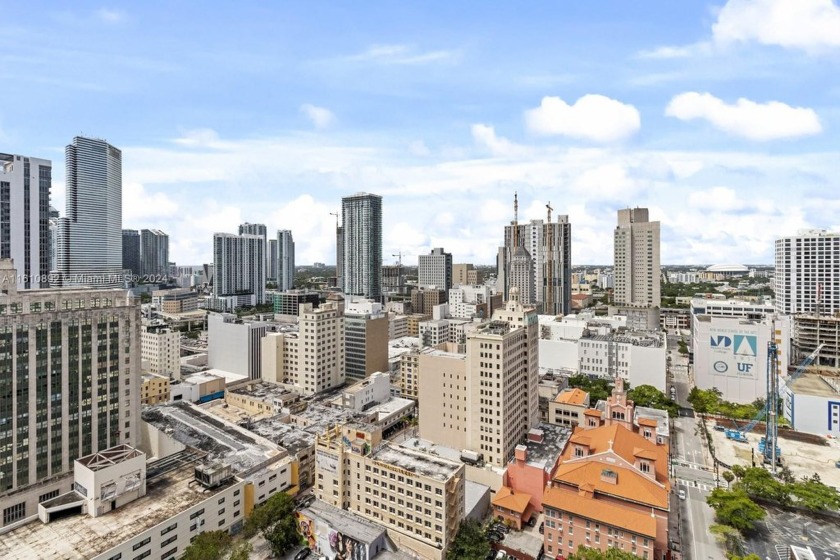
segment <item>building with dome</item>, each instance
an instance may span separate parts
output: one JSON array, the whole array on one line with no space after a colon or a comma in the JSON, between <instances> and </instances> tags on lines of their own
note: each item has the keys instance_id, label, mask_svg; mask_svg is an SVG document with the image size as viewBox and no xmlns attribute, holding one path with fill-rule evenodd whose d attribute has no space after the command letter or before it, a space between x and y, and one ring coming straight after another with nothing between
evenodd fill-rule
<instances>
[{"instance_id":1,"label":"building with dome","mask_svg":"<svg viewBox=\"0 0 840 560\"><path fill-rule=\"evenodd\" d=\"M749 268L746 266L738 264L715 264L706 268L705 271L709 277L716 280L735 277L747 276L749 273Z\"/></svg>"}]
</instances>

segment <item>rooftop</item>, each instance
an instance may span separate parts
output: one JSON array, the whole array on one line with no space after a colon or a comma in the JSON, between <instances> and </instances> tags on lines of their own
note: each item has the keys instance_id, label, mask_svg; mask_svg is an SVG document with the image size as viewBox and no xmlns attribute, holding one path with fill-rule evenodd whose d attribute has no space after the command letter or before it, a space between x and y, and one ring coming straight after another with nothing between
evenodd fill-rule
<instances>
[{"instance_id":1,"label":"rooftop","mask_svg":"<svg viewBox=\"0 0 840 560\"><path fill-rule=\"evenodd\" d=\"M292 422L306 431L316 435L320 434L334 426L366 419L368 415L358 413L352 410L338 407L331 407L318 403L310 403L306 409L300 413L291 415Z\"/></svg>"},{"instance_id":2,"label":"rooftop","mask_svg":"<svg viewBox=\"0 0 840 560\"><path fill-rule=\"evenodd\" d=\"M813 373L806 373L789 383L789 388L796 394L836 398L840 397L840 378L834 378L823 376Z\"/></svg>"},{"instance_id":3,"label":"rooftop","mask_svg":"<svg viewBox=\"0 0 840 560\"><path fill-rule=\"evenodd\" d=\"M532 532L526 531L511 531L505 535L504 540L499 543L499 548L522 553L527 557L538 558L544 545L542 535L536 535ZM551 558L547 554L544 558Z\"/></svg>"},{"instance_id":4,"label":"rooftop","mask_svg":"<svg viewBox=\"0 0 840 560\"><path fill-rule=\"evenodd\" d=\"M189 484L194 480L194 470L192 462L152 479L147 479L147 491L146 495L114 511L95 518L85 515L80 515L59 519L48 524L33 521L0 537L0 558L15 558L85 559L99 555L192 506L210 498L226 487L223 486L210 490L198 485Z\"/></svg>"},{"instance_id":5,"label":"rooftop","mask_svg":"<svg viewBox=\"0 0 840 560\"><path fill-rule=\"evenodd\" d=\"M403 447L397 447L390 444L386 444L372 454L372 459L410 472L414 474L423 476L443 482L448 480L463 467L462 463L425 453L416 451Z\"/></svg>"},{"instance_id":6,"label":"rooftop","mask_svg":"<svg viewBox=\"0 0 840 560\"><path fill-rule=\"evenodd\" d=\"M252 396L256 398L267 399L282 399L299 398L300 395L296 392L291 390L284 386L273 383L262 382L250 383L230 390L230 392L235 394Z\"/></svg>"},{"instance_id":7,"label":"rooftop","mask_svg":"<svg viewBox=\"0 0 840 560\"><path fill-rule=\"evenodd\" d=\"M571 389L565 389L557 395L557 396L553 402L574 405L584 405L588 398L588 393L578 388L573 388Z\"/></svg>"},{"instance_id":8,"label":"rooftop","mask_svg":"<svg viewBox=\"0 0 840 560\"><path fill-rule=\"evenodd\" d=\"M543 503L550 507L568 512L577 516L600 522L635 533L656 538L656 519L648 513L644 513L621 506L609 501L596 499L590 495L586 496L576 491L571 491L556 487L548 487L544 495Z\"/></svg>"},{"instance_id":9,"label":"rooftop","mask_svg":"<svg viewBox=\"0 0 840 560\"><path fill-rule=\"evenodd\" d=\"M307 449L314 447L315 443L315 434L287 422L283 422L279 416L276 416L252 423L249 427L251 431L267 439L276 443L285 449L291 454L295 455Z\"/></svg>"},{"instance_id":10,"label":"rooftop","mask_svg":"<svg viewBox=\"0 0 840 560\"><path fill-rule=\"evenodd\" d=\"M385 531L383 527L349 511L337 508L320 500L315 500L311 505L301 510L301 514L311 519L323 521L322 525L326 525L336 532L349 536L362 543L370 545L381 537Z\"/></svg>"},{"instance_id":11,"label":"rooftop","mask_svg":"<svg viewBox=\"0 0 840 560\"><path fill-rule=\"evenodd\" d=\"M653 334L641 331L619 330L610 334L595 334L594 331L588 329L584 331L581 340L590 340L630 344L635 346L650 347L661 347L663 344L663 338L658 334Z\"/></svg>"},{"instance_id":12,"label":"rooftop","mask_svg":"<svg viewBox=\"0 0 840 560\"><path fill-rule=\"evenodd\" d=\"M530 503L531 495L526 493L521 492L517 493L511 488L507 486L501 486L492 500L492 504L518 513L521 515L525 513Z\"/></svg>"},{"instance_id":13,"label":"rooftop","mask_svg":"<svg viewBox=\"0 0 840 560\"><path fill-rule=\"evenodd\" d=\"M526 449L526 461L531 464L536 464L540 465L547 471L552 471L556 463L567 443L571 435L571 431L568 427L546 423L542 423L538 425L538 430L542 432L543 441L533 441L531 437L527 437L524 445ZM535 432L535 430L531 430L529 434Z\"/></svg>"}]
</instances>

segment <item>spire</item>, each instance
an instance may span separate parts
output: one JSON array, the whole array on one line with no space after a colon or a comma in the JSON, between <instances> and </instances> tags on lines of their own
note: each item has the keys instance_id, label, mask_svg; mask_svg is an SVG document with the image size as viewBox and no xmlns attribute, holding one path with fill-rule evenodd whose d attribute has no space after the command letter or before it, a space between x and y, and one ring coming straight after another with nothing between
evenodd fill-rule
<instances>
[{"instance_id":1,"label":"spire","mask_svg":"<svg viewBox=\"0 0 840 560\"><path fill-rule=\"evenodd\" d=\"M514 228L513 235L513 246L514 248L519 245L518 241L518 194L519 193L515 192L514 197L514 220L513 224Z\"/></svg>"}]
</instances>

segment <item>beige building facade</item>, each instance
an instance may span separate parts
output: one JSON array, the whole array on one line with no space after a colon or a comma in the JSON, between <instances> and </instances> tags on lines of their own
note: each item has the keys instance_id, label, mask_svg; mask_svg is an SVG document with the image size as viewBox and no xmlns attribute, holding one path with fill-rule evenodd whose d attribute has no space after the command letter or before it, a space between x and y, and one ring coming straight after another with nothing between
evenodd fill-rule
<instances>
[{"instance_id":1,"label":"beige building facade","mask_svg":"<svg viewBox=\"0 0 840 560\"><path fill-rule=\"evenodd\" d=\"M142 376L141 395L141 404L146 405L154 405L169 402L171 397L170 388L170 381L169 377L157 374L145 374Z\"/></svg>"},{"instance_id":2,"label":"beige building facade","mask_svg":"<svg viewBox=\"0 0 840 560\"><path fill-rule=\"evenodd\" d=\"M617 226L614 232L614 302L619 305L633 305L653 307L659 307L661 303L660 272L660 222L650 222L648 208L630 208L618 210Z\"/></svg>"},{"instance_id":3,"label":"beige building facade","mask_svg":"<svg viewBox=\"0 0 840 560\"><path fill-rule=\"evenodd\" d=\"M141 333L141 354L143 365L148 373L163 375L175 380L180 379L180 332L167 329L157 329L143 326Z\"/></svg>"}]
</instances>

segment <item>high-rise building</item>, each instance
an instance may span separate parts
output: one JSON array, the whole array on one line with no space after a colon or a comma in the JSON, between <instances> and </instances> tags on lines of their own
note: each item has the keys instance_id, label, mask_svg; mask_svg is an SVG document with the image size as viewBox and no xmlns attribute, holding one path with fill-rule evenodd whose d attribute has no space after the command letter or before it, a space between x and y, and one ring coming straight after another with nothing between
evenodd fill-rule
<instances>
[{"instance_id":1,"label":"high-rise building","mask_svg":"<svg viewBox=\"0 0 840 560\"><path fill-rule=\"evenodd\" d=\"M279 256L278 239L270 239L268 242L268 260L269 266L267 272L267 278L273 280L276 284L279 279Z\"/></svg>"},{"instance_id":2,"label":"high-rise building","mask_svg":"<svg viewBox=\"0 0 840 560\"><path fill-rule=\"evenodd\" d=\"M388 356L389 326L388 318L379 302L367 301L351 301L346 303L344 311L345 323L344 329L345 337L345 369L347 378L363 379L376 371L389 371Z\"/></svg>"},{"instance_id":3,"label":"high-rise building","mask_svg":"<svg viewBox=\"0 0 840 560\"><path fill-rule=\"evenodd\" d=\"M154 374L162 375L170 379L180 380L180 332L167 328L143 326L141 330L141 355L144 371Z\"/></svg>"},{"instance_id":4,"label":"high-rise building","mask_svg":"<svg viewBox=\"0 0 840 560\"><path fill-rule=\"evenodd\" d=\"M519 288L522 304L539 306L544 314L555 315L567 314L571 312L571 225L566 215L558 215L555 221L532 220L526 224L518 224L518 216L511 225L505 227L504 238L504 246L499 248L497 263L497 287L503 293L509 293L511 287ZM515 208L519 203L515 198Z\"/></svg>"},{"instance_id":5,"label":"high-rise building","mask_svg":"<svg viewBox=\"0 0 840 560\"><path fill-rule=\"evenodd\" d=\"M169 255L169 236L160 230L152 229L143 229L140 233L141 245L140 267L142 275L149 279L156 277L165 277L169 275L169 265L168 261Z\"/></svg>"},{"instance_id":6,"label":"high-rise building","mask_svg":"<svg viewBox=\"0 0 840 560\"><path fill-rule=\"evenodd\" d=\"M648 208L628 208L618 210L618 219L614 234L614 303L618 305L628 305L646 307L659 307L661 303L660 274L660 222L650 222Z\"/></svg>"},{"instance_id":7,"label":"high-rise building","mask_svg":"<svg viewBox=\"0 0 840 560\"><path fill-rule=\"evenodd\" d=\"M295 274L295 246L291 230L278 230L277 235L278 259L278 277L277 288L281 291L286 291L294 288Z\"/></svg>"},{"instance_id":8,"label":"high-rise building","mask_svg":"<svg viewBox=\"0 0 840 560\"><path fill-rule=\"evenodd\" d=\"M261 340L266 334L266 323L260 322L246 322L238 319L236 315L230 314L210 313L208 317L208 364L210 368L246 376L251 379L261 379L261 363L260 352Z\"/></svg>"},{"instance_id":9,"label":"high-rise building","mask_svg":"<svg viewBox=\"0 0 840 560\"><path fill-rule=\"evenodd\" d=\"M58 282L64 286L120 287L125 283L122 274L122 196L121 151L103 140L75 136L72 143L65 148L66 168L66 213L59 223L57 260Z\"/></svg>"},{"instance_id":10,"label":"high-rise building","mask_svg":"<svg viewBox=\"0 0 840 560\"><path fill-rule=\"evenodd\" d=\"M344 242L343 227L336 225L336 285L340 290L344 290Z\"/></svg>"},{"instance_id":11,"label":"high-rise building","mask_svg":"<svg viewBox=\"0 0 840 560\"><path fill-rule=\"evenodd\" d=\"M479 270L475 269L474 265L469 263L461 263L452 265L453 278L452 282L454 287L464 285L477 285L483 283L483 276Z\"/></svg>"},{"instance_id":12,"label":"high-rise building","mask_svg":"<svg viewBox=\"0 0 840 560\"><path fill-rule=\"evenodd\" d=\"M834 233L823 230L804 230L793 236L777 239L775 243L775 269L774 282L776 310L780 313L793 315L802 314L830 316L840 311L840 241L840 233Z\"/></svg>"},{"instance_id":13,"label":"high-rise building","mask_svg":"<svg viewBox=\"0 0 840 560\"><path fill-rule=\"evenodd\" d=\"M267 228L265 224L252 224L247 222L239 225L238 231L239 235L256 235L262 238L264 246L264 253L266 256L266 263L265 265L266 275L268 275L269 260L268 251L268 247Z\"/></svg>"},{"instance_id":14,"label":"high-rise building","mask_svg":"<svg viewBox=\"0 0 840 560\"><path fill-rule=\"evenodd\" d=\"M358 193L342 199L343 249L343 287L346 294L379 300L381 296L382 238L382 197L374 194Z\"/></svg>"},{"instance_id":15,"label":"high-rise building","mask_svg":"<svg viewBox=\"0 0 840 560\"><path fill-rule=\"evenodd\" d=\"M51 273L56 270L57 265L57 261L56 257L57 253L58 226L59 222L59 211L50 205L49 210L49 260L48 271Z\"/></svg>"},{"instance_id":16,"label":"high-rise building","mask_svg":"<svg viewBox=\"0 0 840 560\"><path fill-rule=\"evenodd\" d=\"M140 319L139 308L122 289L46 289L18 291L14 280L17 273L10 258L0 261L0 480L0 529L38 514L38 503L71 490L74 459L120 444L133 445L139 438L139 415Z\"/></svg>"},{"instance_id":17,"label":"high-rise building","mask_svg":"<svg viewBox=\"0 0 840 560\"><path fill-rule=\"evenodd\" d=\"M217 232L214 236L213 292L216 302L224 300L226 304L216 306L216 308L230 308L245 305L254 305L263 303L265 298L265 259L263 238L257 235L237 235Z\"/></svg>"},{"instance_id":18,"label":"high-rise building","mask_svg":"<svg viewBox=\"0 0 840 560\"><path fill-rule=\"evenodd\" d=\"M436 287L440 289L447 290L452 287L452 254L444 252L443 248L434 248L429 255L420 255L418 261L418 285L424 287Z\"/></svg>"},{"instance_id":19,"label":"high-rise building","mask_svg":"<svg viewBox=\"0 0 840 560\"><path fill-rule=\"evenodd\" d=\"M141 239L139 230L124 229L122 232L122 262L123 269L130 271L131 274L138 275L142 274L141 261Z\"/></svg>"},{"instance_id":20,"label":"high-rise building","mask_svg":"<svg viewBox=\"0 0 840 560\"><path fill-rule=\"evenodd\" d=\"M50 225L49 204L51 184L51 161L10 154L0 154L0 258L12 258L19 273L16 286L20 289L41 288L49 286L48 274L50 270Z\"/></svg>"}]
</instances>

